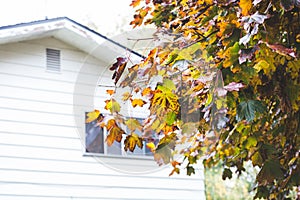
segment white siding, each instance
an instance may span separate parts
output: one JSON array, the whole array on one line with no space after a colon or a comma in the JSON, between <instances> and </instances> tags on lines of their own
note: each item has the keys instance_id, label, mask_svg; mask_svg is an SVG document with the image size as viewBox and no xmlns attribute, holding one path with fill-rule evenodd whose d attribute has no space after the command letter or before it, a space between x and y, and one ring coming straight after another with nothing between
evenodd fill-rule
<instances>
[{"instance_id":1,"label":"white siding","mask_svg":"<svg viewBox=\"0 0 300 200\"><path fill-rule=\"evenodd\" d=\"M126 200L141 199L180 199L184 200L191 199L204 199L204 187L202 169L197 170L197 175L192 177L182 176L176 176L168 177L171 168L158 167L152 159L135 159L131 158L99 157L84 156L84 146L81 139L84 131L84 112L93 109L95 104L105 97L104 91L96 88L99 78L105 83L109 80L110 75L106 70L107 65L100 61L64 43L53 38L44 39L0 45L0 163L0 199L10 200L61 199L78 199L82 200L93 199ZM61 72L57 73L46 72L45 48L53 48L61 50L62 62Z\"/></svg>"}]
</instances>

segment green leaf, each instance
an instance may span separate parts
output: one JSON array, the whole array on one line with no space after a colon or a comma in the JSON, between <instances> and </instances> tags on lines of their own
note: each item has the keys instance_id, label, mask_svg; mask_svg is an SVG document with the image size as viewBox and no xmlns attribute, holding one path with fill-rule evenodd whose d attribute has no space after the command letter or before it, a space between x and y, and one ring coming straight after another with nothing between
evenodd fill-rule
<instances>
[{"instance_id":1,"label":"green leaf","mask_svg":"<svg viewBox=\"0 0 300 200\"><path fill-rule=\"evenodd\" d=\"M176 88L176 87L173 81L169 79L164 79L163 81L163 85L166 89L167 88L172 91L173 89L175 92Z\"/></svg>"},{"instance_id":2,"label":"green leaf","mask_svg":"<svg viewBox=\"0 0 300 200\"><path fill-rule=\"evenodd\" d=\"M281 166L278 160L270 159L265 162L257 176L257 181L262 184L271 183L275 180L273 179L279 179L283 178L283 174L284 175L281 169Z\"/></svg>"},{"instance_id":3,"label":"green leaf","mask_svg":"<svg viewBox=\"0 0 300 200\"><path fill-rule=\"evenodd\" d=\"M174 122L176 118L176 116L175 112L168 112L166 116L166 121L167 125L171 126Z\"/></svg>"},{"instance_id":4,"label":"green leaf","mask_svg":"<svg viewBox=\"0 0 300 200\"><path fill-rule=\"evenodd\" d=\"M252 136L250 136L247 140L245 147L248 149L251 147L255 147L257 145L257 141L256 137Z\"/></svg>"},{"instance_id":5,"label":"green leaf","mask_svg":"<svg viewBox=\"0 0 300 200\"><path fill-rule=\"evenodd\" d=\"M224 181L226 178L231 179L232 177L232 172L229 168L225 168L223 171L222 178Z\"/></svg>"},{"instance_id":6,"label":"green leaf","mask_svg":"<svg viewBox=\"0 0 300 200\"><path fill-rule=\"evenodd\" d=\"M250 122L254 120L256 112L257 113L262 113L265 111L265 107L260 101L256 100L247 100L249 101L244 101L239 104L237 108L237 113L236 117L237 121L242 121L240 120L246 119L246 121Z\"/></svg>"},{"instance_id":7,"label":"green leaf","mask_svg":"<svg viewBox=\"0 0 300 200\"><path fill-rule=\"evenodd\" d=\"M253 166L257 166L261 167L263 162L263 159L259 152L258 152L254 153L254 154L251 158Z\"/></svg>"},{"instance_id":8,"label":"green leaf","mask_svg":"<svg viewBox=\"0 0 300 200\"><path fill-rule=\"evenodd\" d=\"M187 166L187 175L189 175L189 176L193 174L195 174L195 169L191 166Z\"/></svg>"}]
</instances>

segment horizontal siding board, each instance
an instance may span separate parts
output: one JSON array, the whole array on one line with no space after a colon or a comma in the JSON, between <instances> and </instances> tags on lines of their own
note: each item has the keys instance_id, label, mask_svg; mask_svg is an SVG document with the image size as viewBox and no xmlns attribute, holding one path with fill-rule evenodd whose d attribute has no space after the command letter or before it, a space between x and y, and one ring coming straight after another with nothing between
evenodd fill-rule
<instances>
[{"instance_id":1,"label":"horizontal siding board","mask_svg":"<svg viewBox=\"0 0 300 200\"><path fill-rule=\"evenodd\" d=\"M4 94L9 98L16 98L28 100L36 100L46 102L58 103L63 104L71 104L76 97L76 105L92 105L94 96L92 95L80 95L76 94L72 95L72 93L51 91L52 90L39 90L30 88L22 87L16 87L3 84L1 85L0 86L0 91ZM89 104L86 103L89 102Z\"/></svg>"},{"instance_id":2,"label":"horizontal siding board","mask_svg":"<svg viewBox=\"0 0 300 200\"><path fill-rule=\"evenodd\" d=\"M12 109L29 110L37 112L49 112L55 114L73 115L74 108L73 106L71 101L69 105L61 104L56 104L45 102L32 101L28 100L20 99L9 98L1 96L0 97L0 107L4 106L4 104L7 109Z\"/></svg>"},{"instance_id":3,"label":"horizontal siding board","mask_svg":"<svg viewBox=\"0 0 300 200\"><path fill-rule=\"evenodd\" d=\"M201 189L200 179L198 182L200 184L196 186L197 181L177 180L177 183L171 180L173 178L165 179L159 179L159 176L155 179L149 179L146 177L140 178L129 176L126 177L122 176L109 176L82 174L55 173L51 173L51 176L49 173L40 171L26 171L2 169L0 167L1 180L4 182L21 182L41 184L56 185L61 185L74 187L99 188L112 188L116 189L118 188L122 189L122 188L130 190L134 189L147 190L164 190L168 191L172 190L183 191L197 191Z\"/></svg>"},{"instance_id":4,"label":"horizontal siding board","mask_svg":"<svg viewBox=\"0 0 300 200\"><path fill-rule=\"evenodd\" d=\"M65 71L61 73L48 73L43 69L38 68L31 65L23 65L25 64L20 65L9 62L4 62L0 61L0 73L3 74L7 74L13 76L17 76L17 75L25 77L38 79L41 80L45 80L61 82L66 83L87 85L90 86L95 86L99 78L99 74L101 74L101 79L103 78L107 79L105 81L107 84L107 80L111 80L111 74L107 73L102 74L100 71L98 74L94 73L87 74L81 73L78 77L78 72L70 71Z\"/></svg>"},{"instance_id":5,"label":"horizontal siding board","mask_svg":"<svg viewBox=\"0 0 300 200\"><path fill-rule=\"evenodd\" d=\"M18 110L16 109L12 109L0 107L0 113L2 113L0 116L0 121L1 119L6 120L15 120L23 122L42 123L50 124L54 125L63 126L76 126L75 121L78 116L56 114L44 113L29 111Z\"/></svg>"},{"instance_id":6,"label":"horizontal siding board","mask_svg":"<svg viewBox=\"0 0 300 200\"><path fill-rule=\"evenodd\" d=\"M51 136L64 137L73 138L77 138L79 134L78 132L79 132L83 131L81 127L76 127L72 126L70 127L66 126L62 126L52 125L45 123L39 123L41 124L25 122L14 120L8 121L10 120L0 120L1 133L2 132L22 133L29 134L38 135Z\"/></svg>"},{"instance_id":7,"label":"horizontal siding board","mask_svg":"<svg viewBox=\"0 0 300 200\"><path fill-rule=\"evenodd\" d=\"M75 150L79 150L83 149L83 145L79 138L77 139L62 138L56 137L48 137L32 135L19 134L5 133L2 132L0 135L0 144L12 145L17 146L31 147L51 148L66 149ZM24 150L28 150L25 147ZM24 151L20 153L24 154ZM54 153L59 153L58 151Z\"/></svg>"}]
</instances>

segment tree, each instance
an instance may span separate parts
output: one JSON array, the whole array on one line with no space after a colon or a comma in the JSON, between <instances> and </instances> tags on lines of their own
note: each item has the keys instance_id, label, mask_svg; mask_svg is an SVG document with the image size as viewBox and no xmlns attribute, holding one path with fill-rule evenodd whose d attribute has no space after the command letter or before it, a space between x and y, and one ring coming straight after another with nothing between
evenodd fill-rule
<instances>
[{"instance_id":1,"label":"tree","mask_svg":"<svg viewBox=\"0 0 300 200\"><path fill-rule=\"evenodd\" d=\"M123 96L123 101L131 102L133 107L146 107L150 113L143 125L133 119L126 119L120 113L120 104L113 94L105 106L116 117L105 125L109 131L108 144L122 141L119 139L126 135L125 146L126 150L133 151L136 146L142 148L142 140L146 140L149 148L153 151L155 160L161 164L171 163L174 168L171 174L180 172L179 166L185 166L188 176L194 173L193 164L202 161L205 167L209 168L219 163L223 164L223 180L232 176L231 167L236 167L236 173L240 174L244 169L244 161L251 161L253 165L261 168L256 178L257 185L255 198L282 199L286 198L292 189L300 185L299 135L300 131L300 62L299 58L300 42L300 0L177 0L133 0L131 5L137 11L131 24L135 27L144 24L153 24L158 28L154 37L158 41L157 46L139 63L132 66L129 58L120 56L110 69L114 72L113 79L117 88L131 88ZM126 133L120 128L120 124L126 124L132 133ZM145 135L139 136L133 132L137 129L142 129ZM158 134L160 139L156 145L152 141ZM174 159L174 154L182 155L183 159Z\"/></svg>"}]
</instances>

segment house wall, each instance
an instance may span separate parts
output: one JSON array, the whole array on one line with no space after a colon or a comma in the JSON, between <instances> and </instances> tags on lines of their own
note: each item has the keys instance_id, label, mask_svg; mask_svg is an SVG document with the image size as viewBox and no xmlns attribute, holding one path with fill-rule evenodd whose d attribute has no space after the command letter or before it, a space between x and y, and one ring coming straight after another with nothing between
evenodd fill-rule
<instances>
[{"instance_id":1,"label":"house wall","mask_svg":"<svg viewBox=\"0 0 300 200\"><path fill-rule=\"evenodd\" d=\"M92 110L95 106L101 108L103 104L101 99L105 98L104 89L96 87L100 77L100 82L110 84L110 74L105 70L108 65L54 38L45 38L43 39L0 45L0 199L10 200L27 199L33 200L38 199L78 199L82 200L93 199L127 200L140 199L173 199L204 199L204 186L202 168L197 169L197 175L190 177L183 175L167 176L170 172L170 167L158 167L152 158L140 158L136 159L101 156L96 157L84 155L84 147L82 138L84 134L84 112ZM57 73L47 71L45 67L45 48L52 48L61 50L62 62L62 71Z\"/></svg>"}]
</instances>

